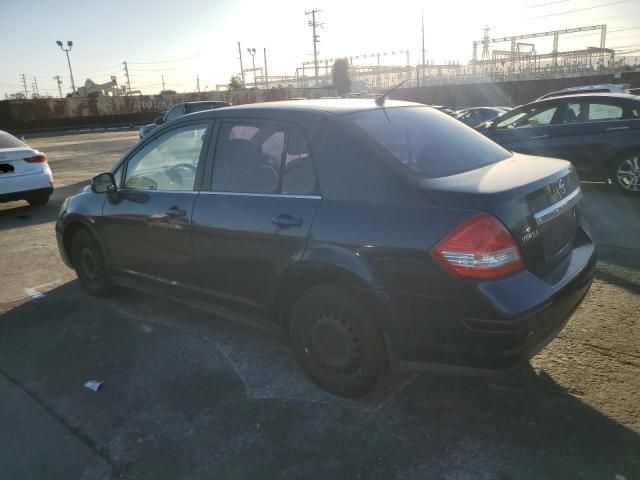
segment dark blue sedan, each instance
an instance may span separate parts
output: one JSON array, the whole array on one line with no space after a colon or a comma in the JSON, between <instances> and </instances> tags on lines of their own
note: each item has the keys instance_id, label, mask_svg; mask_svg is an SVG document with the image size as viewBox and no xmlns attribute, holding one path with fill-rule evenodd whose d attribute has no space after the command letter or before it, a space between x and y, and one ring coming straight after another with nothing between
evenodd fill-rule
<instances>
[{"instance_id":1,"label":"dark blue sedan","mask_svg":"<svg viewBox=\"0 0 640 480\"><path fill-rule=\"evenodd\" d=\"M556 336L589 289L594 273L596 249L581 213L581 191L576 172L570 162L511 153L459 121L429 107L403 102L360 99L277 102L226 108L189 115L162 126L134 147L110 171L93 178L91 187L64 201L56 226L61 255L90 293L105 295L116 285L138 288L207 306L224 315L241 315L273 322L288 331L294 354L310 378L329 391L343 396L361 396L371 391L387 368L497 371L525 362Z\"/></svg>"},{"instance_id":2,"label":"dark blue sedan","mask_svg":"<svg viewBox=\"0 0 640 480\"><path fill-rule=\"evenodd\" d=\"M514 109L492 121L476 127L493 140L511 150L524 153L554 157L569 160L574 164L582 180L599 181L609 180L624 193L640 195L640 97L624 94L591 93L566 95L534 102Z\"/></svg>"}]
</instances>

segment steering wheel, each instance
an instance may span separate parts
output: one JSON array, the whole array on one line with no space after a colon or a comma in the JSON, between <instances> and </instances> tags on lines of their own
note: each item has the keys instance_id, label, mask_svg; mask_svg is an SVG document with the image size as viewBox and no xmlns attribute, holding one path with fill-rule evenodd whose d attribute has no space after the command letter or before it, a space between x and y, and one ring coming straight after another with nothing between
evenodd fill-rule
<instances>
[{"instance_id":1,"label":"steering wheel","mask_svg":"<svg viewBox=\"0 0 640 480\"><path fill-rule=\"evenodd\" d=\"M167 174L172 182L182 184L185 177L195 177L197 168L195 165L187 163L182 163L173 166L167 170Z\"/></svg>"}]
</instances>

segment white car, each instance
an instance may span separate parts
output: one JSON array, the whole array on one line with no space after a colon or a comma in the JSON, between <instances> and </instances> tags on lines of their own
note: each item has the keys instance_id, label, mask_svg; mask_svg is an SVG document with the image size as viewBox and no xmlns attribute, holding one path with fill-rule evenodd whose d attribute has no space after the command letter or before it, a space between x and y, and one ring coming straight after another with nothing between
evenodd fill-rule
<instances>
[{"instance_id":1,"label":"white car","mask_svg":"<svg viewBox=\"0 0 640 480\"><path fill-rule=\"evenodd\" d=\"M630 93L629 88L629 84L599 84L595 85L591 85L565 88L561 90L548 93L538 98L537 101L549 98L584 93Z\"/></svg>"},{"instance_id":2,"label":"white car","mask_svg":"<svg viewBox=\"0 0 640 480\"><path fill-rule=\"evenodd\" d=\"M26 200L33 206L45 205L53 191L53 179L51 170L47 162L47 157L41 152L31 148L10 134L0 130L0 202L5 202L19 200Z\"/></svg>"}]
</instances>

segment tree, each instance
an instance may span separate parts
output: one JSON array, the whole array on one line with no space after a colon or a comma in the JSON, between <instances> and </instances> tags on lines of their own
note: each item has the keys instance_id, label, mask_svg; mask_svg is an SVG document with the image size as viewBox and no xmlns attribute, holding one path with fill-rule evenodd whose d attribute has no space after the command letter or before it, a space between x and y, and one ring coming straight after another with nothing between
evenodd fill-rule
<instances>
[{"instance_id":1,"label":"tree","mask_svg":"<svg viewBox=\"0 0 640 480\"><path fill-rule=\"evenodd\" d=\"M351 86L351 81L349 75L349 64L346 58L337 59L334 64L332 69L332 73L333 85L339 95L344 95L350 92Z\"/></svg>"},{"instance_id":2,"label":"tree","mask_svg":"<svg viewBox=\"0 0 640 480\"><path fill-rule=\"evenodd\" d=\"M244 85L240 78L236 76L232 76L228 85L228 90L231 91L235 91L244 89Z\"/></svg>"}]
</instances>

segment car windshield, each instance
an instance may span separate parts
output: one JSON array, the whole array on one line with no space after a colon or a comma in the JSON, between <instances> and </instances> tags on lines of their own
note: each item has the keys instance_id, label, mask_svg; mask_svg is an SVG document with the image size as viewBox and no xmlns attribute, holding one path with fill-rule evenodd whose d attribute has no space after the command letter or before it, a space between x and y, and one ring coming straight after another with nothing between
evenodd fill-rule
<instances>
[{"instance_id":1,"label":"car windshield","mask_svg":"<svg viewBox=\"0 0 640 480\"><path fill-rule=\"evenodd\" d=\"M5 132L0 131L0 149L11 148L18 148L26 146L23 143L13 136Z\"/></svg>"},{"instance_id":2,"label":"car windshield","mask_svg":"<svg viewBox=\"0 0 640 480\"><path fill-rule=\"evenodd\" d=\"M395 107L367 110L345 115L345 117L367 134L370 138L415 174L423 178L433 178L453 175L480 168L501 161L511 156L510 152L452 117L427 107Z\"/></svg>"}]
</instances>

